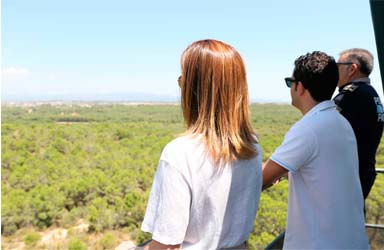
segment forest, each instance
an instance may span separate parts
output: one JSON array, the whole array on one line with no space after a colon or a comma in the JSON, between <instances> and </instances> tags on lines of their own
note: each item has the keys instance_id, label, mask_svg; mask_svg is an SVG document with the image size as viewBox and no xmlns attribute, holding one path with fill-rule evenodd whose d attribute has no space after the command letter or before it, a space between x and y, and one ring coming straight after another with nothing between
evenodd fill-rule
<instances>
[{"instance_id":1,"label":"forest","mask_svg":"<svg viewBox=\"0 0 384 250\"><path fill-rule=\"evenodd\" d=\"M120 232L137 244L150 239L150 235L141 232L140 228L153 178L162 149L170 141L185 130L180 106L175 104L131 105L119 103L102 104L94 103L79 103L60 105L47 104L37 105L2 105L1 143L2 147L1 193L2 191L1 210L2 249L13 249L15 242L22 242L24 249L114 249L122 239ZM262 249L285 229L288 189L288 181L283 181L262 193L254 229L249 239L250 249ZM272 104L251 104L251 123L259 137L263 152L263 158L265 161L282 141L285 133L302 115L290 105ZM367 223L384 223L384 174L378 176L373 189L366 203ZM77 225L81 221L88 225L86 232L78 233L69 230L67 239L58 243L53 247L42 243L43 232L57 228L70 229ZM371 247L379 249L384 246L384 231L369 230L368 234L371 241ZM384 140L382 140L377 155L377 168L384 168Z\"/></svg>"}]
</instances>

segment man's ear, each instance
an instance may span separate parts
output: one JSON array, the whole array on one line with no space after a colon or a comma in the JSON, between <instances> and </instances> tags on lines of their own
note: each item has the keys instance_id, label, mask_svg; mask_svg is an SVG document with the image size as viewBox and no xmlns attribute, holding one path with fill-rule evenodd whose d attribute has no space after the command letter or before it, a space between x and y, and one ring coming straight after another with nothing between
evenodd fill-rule
<instances>
[{"instance_id":1,"label":"man's ear","mask_svg":"<svg viewBox=\"0 0 384 250\"><path fill-rule=\"evenodd\" d=\"M356 73L359 69L357 64L354 63L349 66L348 71L349 75L352 75Z\"/></svg>"},{"instance_id":2,"label":"man's ear","mask_svg":"<svg viewBox=\"0 0 384 250\"><path fill-rule=\"evenodd\" d=\"M296 90L299 96L303 95L306 90L303 85L301 81L297 82L297 83L295 87L295 91Z\"/></svg>"}]
</instances>

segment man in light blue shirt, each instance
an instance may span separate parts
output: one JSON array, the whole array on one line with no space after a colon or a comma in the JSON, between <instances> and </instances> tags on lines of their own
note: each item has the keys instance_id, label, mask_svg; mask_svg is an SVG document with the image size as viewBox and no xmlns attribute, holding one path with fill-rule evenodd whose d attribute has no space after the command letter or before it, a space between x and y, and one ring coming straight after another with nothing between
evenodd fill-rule
<instances>
[{"instance_id":1,"label":"man in light blue shirt","mask_svg":"<svg viewBox=\"0 0 384 250\"><path fill-rule=\"evenodd\" d=\"M338 70L336 62L333 58L322 52L315 51L302 56L296 59L293 76L285 79L287 85L290 89L292 100L292 105L299 109L304 116L286 134L283 142L275 151L263 167L263 189L267 188L280 177L288 173L289 181L288 215L284 245L284 249L368 249L369 245L365 231L363 207L363 197L359 179L357 147L355 136L351 127L347 120L339 114L334 103L331 98L338 81Z\"/></svg>"}]
</instances>

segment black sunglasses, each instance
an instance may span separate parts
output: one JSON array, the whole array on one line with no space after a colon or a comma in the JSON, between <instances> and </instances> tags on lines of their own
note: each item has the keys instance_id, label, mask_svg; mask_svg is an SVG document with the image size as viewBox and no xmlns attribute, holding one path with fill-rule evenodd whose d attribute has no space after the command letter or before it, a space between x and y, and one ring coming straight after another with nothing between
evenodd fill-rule
<instances>
[{"instance_id":1,"label":"black sunglasses","mask_svg":"<svg viewBox=\"0 0 384 250\"><path fill-rule=\"evenodd\" d=\"M348 65L355 64L353 62L338 62L337 65Z\"/></svg>"},{"instance_id":2,"label":"black sunglasses","mask_svg":"<svg viewBox=\"0 0 384 250\"><path fill-rule=\"evenodd\" d=\"M291 88L292 83L294 82L298 82L298 80L296 80L290 77L287 77L284 79L288 88Z\"/></svg>"}]
</instances>

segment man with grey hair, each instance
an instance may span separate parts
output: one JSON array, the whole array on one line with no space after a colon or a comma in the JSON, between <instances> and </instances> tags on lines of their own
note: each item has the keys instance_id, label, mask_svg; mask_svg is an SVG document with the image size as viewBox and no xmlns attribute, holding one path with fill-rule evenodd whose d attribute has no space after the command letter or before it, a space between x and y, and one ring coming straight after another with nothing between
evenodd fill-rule
<instances>
[{"instance_id":1,"label":"man with grey hair","mask_svg":"<svg viewBox=\"0 0 384 250\"><path fill-rule=\"evenodd\" d=\"M356 138L358 147L359 167L360 181L362 188L364 199L366 199L376 178L375 159L377 149L383 132L384 118L383 106L377 93L371 85L369 76L373 68L373 57L371 53L364 49L354 48L340 52L340 56L338 61L339 77L338 85L339 89L339 93L334 100L340 112L350 123L354 131Z\"/></svg>"}]
</instances>

